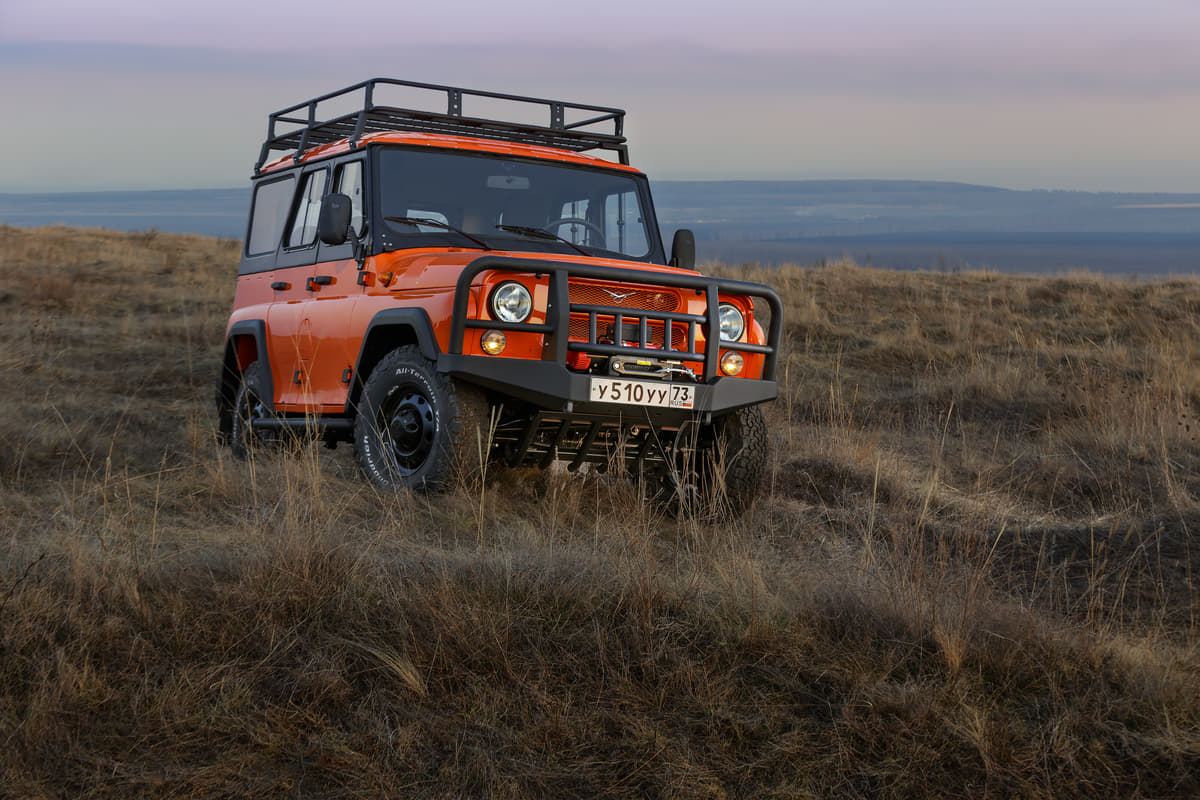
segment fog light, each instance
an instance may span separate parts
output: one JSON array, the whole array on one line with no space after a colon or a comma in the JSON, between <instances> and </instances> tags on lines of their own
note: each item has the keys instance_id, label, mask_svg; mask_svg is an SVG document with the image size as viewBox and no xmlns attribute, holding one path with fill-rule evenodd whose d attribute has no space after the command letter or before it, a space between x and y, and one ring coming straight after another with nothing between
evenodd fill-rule
<instances>
[{"instance_id":1,"label":"fog light","mask_svg":"<svg viewBox=\"0 0 1200 800\"><path fill-rule=\"evenodd\" d=\"M481 347L488 355L498 355L503 352L506 347L507 342L505 334L498 330L487 330L481 337Z\"/></svg>"},{"instance_id":2,"label":"fog light","mask_svg":"<svg viewBox=\"0 0 1200 800\"><path fill-rule=\"evenodd\" d=\"M735 376L741 373L744 367L744 360L740 353L733 351L727 351L720 359L721 370L727 375L731 376Z\"/></svg>"}]
</instances>

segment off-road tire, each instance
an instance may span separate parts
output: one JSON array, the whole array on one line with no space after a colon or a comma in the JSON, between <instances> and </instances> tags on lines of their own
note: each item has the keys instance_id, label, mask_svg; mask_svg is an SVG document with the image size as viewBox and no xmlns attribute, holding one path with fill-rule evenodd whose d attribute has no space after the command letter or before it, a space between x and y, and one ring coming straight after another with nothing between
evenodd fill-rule
<instances>
[{"instance_id":1,"label":"off-road tire","mask_svg":"<svg viewBox=\"0 0 1200 800\"><path fill-rule=\"evenodd\" d=\"M423 357L416 346L404 346L391 351L373 369L364 386L357 410L354 431L354 452L360 467L377 487L394 490L404 488L425 492L440 491L456 480L469 481L477 475L488 447L489 412L487 400L479 389L438 372L433 362Z\"/></svg>"},{"instance_id":2,"label":"off-road tire","mask_svg":"<svg viewBox=\"0 0 1200 800\"><path fill-rule=\"evenodd\" d=\"M233 405L230 438L230 447L235 458L243 460L256 453L278 449L282 438L279 431L254 430L249 422L253 419L269 418L275 416L270 406L270 398L266 392L265 365L259 361L254 361L242 373Z\"/></svg>"},{"instance_id":3,"label":"off-road tire","mask_svg":"<svg viewBox=\"0 0 1200 800\"><path fill-rule=\"evenodd\" d=\"M735 516L741 516L749 508L760 492L766 472L769 438L765 419L758 405L740 409L715 419L712 424L712 445L705 462L699 465L706 496L711 498L718 508L726 509Z\"/></svg>"},{"instance_id":4,"label":"off-road tire","mask_svg":"<svg viewBox=\"0 0 1200 800\"><path fill-rule=\"evenodd\" d=\"M760 492L766 469L769 440L765 420L759 407L753 406L735 411L717 418L710 424L699 428L685 429L684 435L693 437L692 446L679 450L681 456L673 472L654 485L653 499L671 514L713 520L737 518L746 512Z\"/></svg>"}]
</instances>

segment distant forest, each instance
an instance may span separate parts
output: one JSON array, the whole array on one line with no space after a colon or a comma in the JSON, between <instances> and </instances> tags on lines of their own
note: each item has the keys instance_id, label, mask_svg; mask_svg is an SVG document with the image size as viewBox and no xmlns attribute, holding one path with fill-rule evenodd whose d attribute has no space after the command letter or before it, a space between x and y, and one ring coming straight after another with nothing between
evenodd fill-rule
<instances>
[{"instance_id":1,"label":"distant forest","mask_svg":"<svg viewBox=\"0 0 1200 800\"><path fill-rule=\"evenodd\" d=\"M1125 276L1200 274L1200 194L1021 191L947 182L830 180L826 181L652 181L660 225L668 242L675 228L691 228L696 234L699 261L804 265L846 258L887 268L949 270L981 268L1038 273L1085 269ZM59 224L120 230L158 230L241 238L250 190L243 189L0 195L0 222L20 226Z\"/></svg>"}]
</instances>

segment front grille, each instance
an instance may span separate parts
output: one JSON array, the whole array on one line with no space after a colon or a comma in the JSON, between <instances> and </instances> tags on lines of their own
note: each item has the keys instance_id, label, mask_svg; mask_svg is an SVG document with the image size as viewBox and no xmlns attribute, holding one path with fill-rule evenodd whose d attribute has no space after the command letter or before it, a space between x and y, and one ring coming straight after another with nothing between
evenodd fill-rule
<instances>
[{"instance_id":1,"label":"front grille","mask_svg":"<svg viewBox=\"0 0 1200 800\"><path fill-rule=\"evenodd\" d=\"M628 308L632 311L667 312L676 312L682 305L680 296L674 289L640 287L625 285L614 285L608 286L592 283L569 281L569 300L572 305ZM569 339L586 342L590 340L588 315L572 314L569 326ZM648 347L665 350L664 321L648 321ZM611 330L615 320L613 316L597 315L596 341L614 343ZM672 325L671 350L686 350L687 342L686 325ZM624 342L637 342L636 322L626 318L623 327L625 331Z\"/></svg>"},{"instance_id":2,"label":"front grille","mask_svg":"<svg viewBox=\"0 0 1200 800\"><path fill-rule=\"evenodd\" d=\"M578 341L589 341L589 321L587 316L572 314L569 327L569 338ZM664 350L664 323L651 321L648 325L648 346ZM687 342L686 325L677 324L672 326L672 342L671 349L678 351L686 350ZM600 341L605 339L614 322L614 317L597 316L597 337ZM636 323L624 322L623 327L626 333L625 341L637 342Z\"/></svg>"},{"instance_id":3,"label":"front grille","mask_svg":"<svg viewBox=\"0 0 1200 800\"><path fill-rule=\"evenodd\" d=\"M613 306L661 312L674 312L680 308L680 297L675 291L667 289L652 289L616 286L607 287L595 284L570 281L569 286L569 300L571 304L601 306Z\"/></svg>"}]
</instances>

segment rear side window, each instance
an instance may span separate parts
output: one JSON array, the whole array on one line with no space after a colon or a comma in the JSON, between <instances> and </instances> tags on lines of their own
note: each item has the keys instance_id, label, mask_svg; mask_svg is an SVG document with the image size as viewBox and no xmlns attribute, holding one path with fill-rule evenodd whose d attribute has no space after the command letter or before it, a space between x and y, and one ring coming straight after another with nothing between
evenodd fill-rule
<instances>
[{"instance_id":1,"label":"rear side window","mask_svg":"<svg viewBox=\"0 0 1200 800\"><path fill-rule=\"evenodd\" d=\"M252 256L273 253L278 246L293 193L294 177L288 176L284 179L259 184L255 189L252 207L252 214L247 243L247 255Z\"/></svg>"},{"instance_id":2,"label":"rear side window","mask_svg":"<svg viewBox=\"0 0 1200 800\"><path fill-rule=\"evenodd\" d=\"M290 248L309 246L315 242L321 201L324 192L326 177L326 170L308 173L304 178L304 183L299 196L290 231L285 245Z\"/></svg>"}]
</instances>

